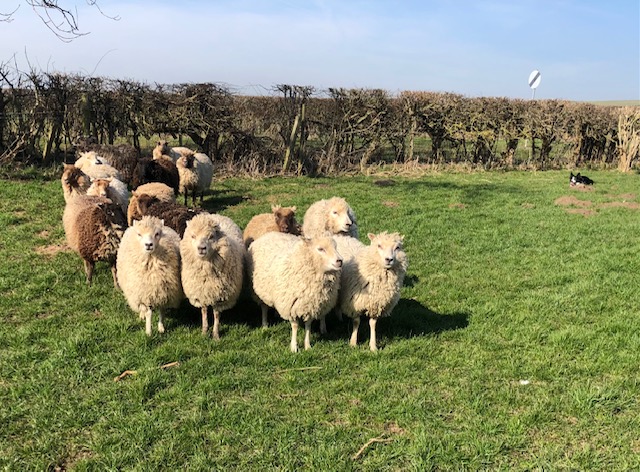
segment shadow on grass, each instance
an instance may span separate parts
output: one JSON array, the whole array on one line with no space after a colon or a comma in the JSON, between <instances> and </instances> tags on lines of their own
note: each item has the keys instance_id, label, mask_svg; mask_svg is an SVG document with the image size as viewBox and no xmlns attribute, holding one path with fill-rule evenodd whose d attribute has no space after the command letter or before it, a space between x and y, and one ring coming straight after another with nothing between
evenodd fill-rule
<instances>
[{"instance_id":1,"label":"shadow on grass","mask_svg":"<svg viewBox=\"0 0 640 472\"><path fill-rule=\"evenodd\" d=\"M240 204L248 198L228 190L218 190L216 191L210 191L208 195L206 195L202 206L203 209L211 213L217 213L226 208Z\"/></svg>"},{"instance_id":2,"label":"shadow on grass","mask_svg":"<svg viewBox=\"0 0 640 472\"><path fill-rule=\"evenodd\" d=\"M420 336L436 335L443 332L462 329L468 326L469 313L462 313L442 314L433 311L413 299L401 299L393 311L390 317L380 319L377 325L377 334L380 341L385 338L390 340L399 338L408 339ZM352 329L351 319L343 315L343 321L339 321L334 314L330 313L326 319L328 334L322 335L322 339L333 340L348 340ZM369 339L369 328L368 319L362 316L360 325L358 338L360 343Z\"/></svg>"}]
</instances>

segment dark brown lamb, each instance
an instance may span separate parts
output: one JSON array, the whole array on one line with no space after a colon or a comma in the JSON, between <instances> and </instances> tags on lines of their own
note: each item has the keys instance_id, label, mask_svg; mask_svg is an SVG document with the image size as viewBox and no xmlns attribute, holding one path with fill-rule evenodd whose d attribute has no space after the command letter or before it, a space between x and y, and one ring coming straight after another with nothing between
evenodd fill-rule
<instances>
[{"instance_id":1,"label":"dark brown lamb","mask_svg":"<svg viewBox=\"0 0 640 472\"><path fill-rule=\"evenodd\" d=\"M198 214L202 213L204 210L196 208L192 209L180 204L173 202L168 202L162 201L157 198L144 194L137 196L139 213L143 216L154 216L163 220L165 225L171 228L178 233L181 238L184 234L188 221Z\"/></svg>"}]
</instances>

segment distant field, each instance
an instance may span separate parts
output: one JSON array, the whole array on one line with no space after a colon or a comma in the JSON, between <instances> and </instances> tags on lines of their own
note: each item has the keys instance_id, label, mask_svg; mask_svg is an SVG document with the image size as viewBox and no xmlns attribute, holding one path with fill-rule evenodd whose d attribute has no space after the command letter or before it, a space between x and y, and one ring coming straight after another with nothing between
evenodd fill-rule
<instances>
[{"instance_id":1,"label":"distant field","mask_svg":"<svg viewBox=\"0 0 640 472\"><path fill-rule=\"evenodd\" d=\"M594 101L590 103L592 103L596 105L609 106L640 106L640 100L614 100L610 101Z\"/></svg>"},{"instance_id":2,"label":"distant field","mask_svg":"<svg viewBox=\"0 0 640 472\"><path fill-rule=\"evenodd\" d=\"M394 315L378 323L379 352L373 355L367 348L368 324L362 323L359 348L348 348L349 326L330 316L328 336L313 332L310 352L289 353L290 325L272 318L269 329L260 329L259 310L247 297L223 316L219 343L200 336L199 313L186 304L168 318L166 334L147 337L140 321L112 286L111 275L104 265L97 266L93 287L87 289L79 256L65 249L61 218L64 204L59 182L32 172L22 179L0 180L0 260L0 470L317 470L321 471L452 470L640 470L640 260L637 255L640 226L639 175L600 171L585 172L597 182L590 192L568 188L568 171L522 173L433 173L414 178L392 176L376 177L233 179L214 182L215 192L204 201L207 209L228 215L241 225L275 203L298 206L300 217L313 201L335 195L345 196L357 213L363 242L368 232L391 230L403 232L410 270ZM127 370L136 371L116 382L115 378Z\"/></svg>"}]
</instances>

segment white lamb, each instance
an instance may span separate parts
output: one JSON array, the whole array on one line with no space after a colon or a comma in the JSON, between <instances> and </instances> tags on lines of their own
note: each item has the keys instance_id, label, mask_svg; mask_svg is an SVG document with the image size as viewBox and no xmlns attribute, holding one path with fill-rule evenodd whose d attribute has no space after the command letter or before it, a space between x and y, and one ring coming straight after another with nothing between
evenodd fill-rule
<instances>
[{"instance_id":1,"label":"white lamb","mask_svg":"<svg viewBox=\"0 0 640 472\"><path fill-rule=\"evenodd\" d=\"M212 307L214 323L213 328L213 339L219 339L220 312L233 308L238 300L243 284L245 249L241 236L241 230L230 218L215 214L201 213L189 221L180 246L182 265L181 277L185 295L193 306L201 308L202 320L202 334L207 336L209 327L208 318L208 306Z\"/></svg>"},{"instance_id":2,"label":"white lamb","mask_svg":"<svg viewBox=\"0 0 640 472\"><path fill-rule=\"evenodd\" d=\"M336 305L340 283L342 259L336 248L336 243L331 237L323 236L312 238L302 238L286 233L270 232L255 240L249 248L247 261L249 274L252 280L253 296L261 306L263 327L265 326L268 307L273 307L282 318L290 322L292 330L290 348L292 352L298 352L297 334L299 319L305 323L304 348L310 349L310 331L313 320L323 317Z\"/></svg>"},{"instance_id":3,"label":"white lamb","mask_svg":"<svg viewBox=\"0 0 640 472\"><path fill-rule=\"evenodd\" d=\"M87 191L87 195L100 196L111 199L110 200L121 207L124 215L127 215L129 200L129 192L126 184L118 179L112 178L106 179L94 179Z\"/></svg>"},{"instance_id":4,"label":"white lamb","mask_svg":"<svg viewBox=\"0 0 640 472\"><path fill-rule=\"evenodd\" d=\"M205 191L209 190L213 179L213 164L210 158L206 154L194 151L186 147L170 147L166 140L159 140L153 150L153 158L158 159L163 157L170 157L177 166L180 174L180 193L185 193L185 206L187 195L183 189L187 189L192 191L195 205L196 194L200 194L200 204L202 204ZM183 161L182 172L178 161L183 157L190 156L193 155L193 162L187 161ZM188 174L194 170L197 174L197 184L194 176ZM183 171L187 169L186 173Z\"/></svg>"},{"instance_id":5,"label":"white lamb","mask_svg":"<svg viewBox=\"0 0 640 472\"><path fill-rule=\"evenodd\" d=\"M350 340L350 345L354 347L357 343L357 337L361 314L368 317L371 332L369 346L371 351L377 351L376 334L376 328L377 318L389 316L400 299L400 292L408 265L406 255L402 248L403 236L396 233L383 232L377 235L371 233L367 234L371 244L357 251L354 257L346 261L343 268L340 292L337 308L344 314L353 319L353 329Z\"/></svg>"},{"instance_id":6,"label":"white lamb","mask_svg":"<svg viewBox=\"0 0 640 472\"><path fill-rule=\"evenodd\" d=\"M333 197L326 200L321 200L314 203L309 207L304 216L303 221L302 232L305 237L314 237L328 232L332 234L345 234L353 237L358 238L358 229L355 215L352 209L348 204L345 199L338 197Z\"/></svg>"},{"instance_id":7,"label":"white lamb","mask_svg":"<svg viewBox=\"0 0 640 472\"><path fill-rule=\"evenodd\" d=\"M74 165L79 168L92 179L103 178L115 178L122 181L122 177L119 171L104 161L97 155L95 151L80 152L80 158L76 161Z\"/></svg>"},{"instance_id":8,"label":"white lamb","mask_svg":"<svg viewBox=\"0 0 640 472\"><path fill-rule=\"evenodd\" d=\"M353 258L357 252L366 247L361 241L353 237L341 234L337 235L332 236L336 242L338 252L343 258L343 263L345 264ZM326 322L326 316L320 317L320 331L323 335L327 333ZM339 320L342 321L342 316L340 310L336 310L336 314Z\"/></svg>"},{"instance_id":9,"label":"white lamb","mask_svg":"<svg viewBox=\"0 0 640 472\"><path fill-rule=\"evenodd\" d=\"M158 331L164 334L164 310L168 308L177 308L184 297L180 277L180 239L176 232L165 226L160 219L146 215L139 221L134 221L133 225L126 230L122 238L118 252L116 264L119 284L131 309L139 313L141 319L146 319L145 330L147 335L151 335L152 310L157 309L159 314Z\"/></svg>"}]
</instances>

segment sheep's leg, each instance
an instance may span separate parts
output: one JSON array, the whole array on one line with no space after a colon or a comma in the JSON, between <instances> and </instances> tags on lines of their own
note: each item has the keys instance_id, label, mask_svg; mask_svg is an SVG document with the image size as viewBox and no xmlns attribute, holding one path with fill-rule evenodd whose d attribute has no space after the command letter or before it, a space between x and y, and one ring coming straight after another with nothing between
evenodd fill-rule
<instances>
[{"instance_id":1,"label":"sheep's leg","mask_svg":"<svg viewBox=\"0 0 640 472\"><path fill-rule=\"evenodd\" d=\"M84 268L86 277L87 285L91 286L92 281L92 277L94 270L95 265L92 261L84 260Z\"/></svg>"},{"instance_id":2,"label":"sheep's leg","mask_svg":"<svg viewBox=\"0 0 640 472\"><path fill-rule=\"evenodd\" d=\"M291 352L298 352L297 338L298 322L297 320L292 320L291 322L292 334L290 348Z\"/></svg>"},{"instance_id":3,"label":"sheep's leg","mask_svg":"<svg viewBox=\"0 0 640 472\"><path fill-rule=\"evenodd\" d=\"M321 334L325 334L327 333L326 320L326 315L320 318L320 332Z\"/></svg>"},{"instance_id":4,"label":"sheep's leg","mask_svg":"<svg viewBox=\"0 0 640 472\"><path fill-rule=\"evenodd\" d=\"M118 283L116 266L114 263L111 267L111 271L114 285L114 289L119 290L120 290L119 283Z\"/></svg>"},{"instance_id":5,"label":"sheep's leg","mask_svg":"<svg viewBox=\"0 0 640 472\"><path fill-rule=\"evenodd\" d=\"M209 327L208 320L208 308L206 305L201 307L202 325L202 334L203 336L207 336Z\"/></svg>"},{"instance_id":6,"label":"sheep's leg","mask_svg":"<svg viewBox=\"0 0 640 472\"><path fill-rule=\"evenodd\" d=\"M310 337L311 332L312 320L309 320L305 322L305 329L304 346L305 350L309 350L311 348Z\"/></svg>"},{"instance_id":7,"label":"sheep's leg","mask_svg":"<svg viewBox=\"0 0 640 472\"><path fill-rule=\"evenodd\" d=\"M262 326L263 328L267 328L268 326L268 306L263 304L261 306L262 322Z\"/></svg>"},{"instance_id":8,"label":"sheep's leg","mask_svg":"<svg viewBox=\"0 0 640 472\"><path fill-rule=\"evenodd\" d=\"M360 323L360 316L357 316L357 317L353 319L353 326L352 333L350 339L350 343L349 341L350 346L355 347L357 344L358 331Z\"/></svg>"},{"instance_id":9,"label":"sheep's leg","mask_svg":"<svg viewBox=\"0 0 640 472\"><path fill-rule=\"evenodd\" d=\"M343 321L342 310L338 307L335 308L335 313L338 320L338 321L342 322Z\"/></svg>"},{"instance_id":10,"label":"sheep's leg","mask_svg":"<svg viewBox=\"0 0 640 472\"><path fill-rule=\"evenodd\" d=\"M220 311L218 310L213 310L214 321L213 330L213 337L216 341L220 339L219 333L220 317Z\"/></svg>"},{"instance_id":11,"label":"sheep's leg","mask_svg":"<svg viewBox=\"0 0 640 472\"><path fill-rule=\"evenodd\" d=\"M164 321L164 311L163 309L159 309L158 311L159 317L158 326L157 324L158 330L158 332L162 334L163 333L165 332Z\"/></svg>"},{"instance_id":12,"label":"sheep's leg","mask_svg":"<svg viewBox=\"0 0 640 472\"><path fill-rule=\"evenodd\" d=\"M376 328L377 318L371 318L369 319L370 331L370 339L369 346L371 351L377 351L376 332Z\"/></svg>"},{"instance_id":13,"label":"sheep's leg","mask_svg":"<svg viewBox=\"0 0 640 472\"><path fill-rule=\"evenodd\" d=\"M152 321L152 309L150 308L146 308L145 315L145 331L148 337L152 335L151 323Z\"/></svg>"}]
</instances>

